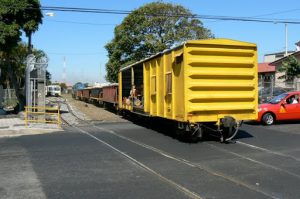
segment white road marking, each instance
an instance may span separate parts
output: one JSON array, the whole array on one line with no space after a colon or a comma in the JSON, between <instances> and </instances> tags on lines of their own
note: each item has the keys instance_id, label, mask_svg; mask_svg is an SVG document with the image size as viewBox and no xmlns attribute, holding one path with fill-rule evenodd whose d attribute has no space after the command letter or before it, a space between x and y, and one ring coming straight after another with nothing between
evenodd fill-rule
<instances>
[{"instance_id":1,"label":"white road marking","mask_svg":"<svg viewBox=\"0 0 300 199\"><path fill-rule=\"evenodd\" d=\"M284 157L287 157L299 162L300 162L300 159L290 155L281 153L280 152L272 151L268 149L260 147L246 143L240 141L236 141L236 143L249 147L255 149L267 152L268 153Z\"/></svg>"},{"instance_id":2,"label":"white road marking","mask_svg":"<svg viewBox=\"0 0 300 199\"><path fill-rule=\"evenodd\" d=\"M300 178L300 175L293 173L275 166L261 162L257 160L247 157L243 155L237 154L239 153L232 152L228 150L216 146L208 143L205 143L205 144L217 149L218 150L229 153L240 158L245 159L249 161L253 162L266 167L268 168L272 168L273 169L290 175L295 177Z\"/></svg>"}]
</instances>

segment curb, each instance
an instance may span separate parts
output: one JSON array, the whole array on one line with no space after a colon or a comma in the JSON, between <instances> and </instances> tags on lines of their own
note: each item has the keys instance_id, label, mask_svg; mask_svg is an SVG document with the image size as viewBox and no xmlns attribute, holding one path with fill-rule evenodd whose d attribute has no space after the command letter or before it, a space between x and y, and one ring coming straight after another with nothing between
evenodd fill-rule
<instances>
[{"instance_id":1,"label":"curb","mask_svg":"<svg viewBox=\"0 0 300 199\"><path fill-rule=\"evenodd\" d=\"M11 129L1 130L0 133L0 138L11 137L15 137L27 135L34 135L45 134L57 132L61 132L64 130L60 129L45 129L33 128L30 128L26 129Z\"/></svg>"}]
</instances>

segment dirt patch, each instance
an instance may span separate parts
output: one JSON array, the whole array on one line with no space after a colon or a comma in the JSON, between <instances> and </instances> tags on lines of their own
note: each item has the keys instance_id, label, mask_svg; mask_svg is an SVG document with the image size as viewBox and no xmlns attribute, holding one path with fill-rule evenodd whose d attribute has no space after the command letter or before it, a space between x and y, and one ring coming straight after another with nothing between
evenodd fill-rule
<instances>
[{"instance_id":1,"label":"dirt patch","mask_svg":"<svg viewBox=\"0 0 300 199\"><path fill-rule=\"evenodd\" d=\"M64 95L61 97L65 98L70 105L77 110L83 113L87 116L89 120L97 121L112 122L127 122L122 117L116 114L116 111L112 110L107 110L99 106L81 101L73 99L71 95L67 94L68 95Z\"/></svg>"}]
</instances>

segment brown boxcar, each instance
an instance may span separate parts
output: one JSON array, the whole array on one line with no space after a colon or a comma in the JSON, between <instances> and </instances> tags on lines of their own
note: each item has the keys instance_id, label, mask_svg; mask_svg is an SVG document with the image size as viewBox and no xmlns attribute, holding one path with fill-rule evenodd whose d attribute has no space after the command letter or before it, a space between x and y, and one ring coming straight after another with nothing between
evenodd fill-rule
<instances>
[{"instance_id":1,"label":"brown boxcar","mask_svg":"<svg viewBox=\"0 0 300 199\"><path fill-rule=\"evenodd\" d=\"M100 87L93 87L92 89L91 87L90 96L90 102L95 103L101 103L100 100L102 97L102 88Z\"/></svg>"},{"instance_id":2,"label":"brown boxcar","mask_svg":"<svg viewBox=\"0 0 300 199\"><path fill-rule=\"evenodd\" d=\"M91 88L86 88L82 90L82 100L88 102L89 102L90 98L90 96Z\"/></svg>"},{"instance_id":3,"label":"brown boxcar","mask_svg":"<svg viewBox=\"0 0 300 199\"><path fill-rule=\"evenodd\" d=\"M102 100L104 105L106 104L110 104L114 106L117 106L118 102L118 84L116 83L114 83L103 87L102 90L103 88L103 96Z\"/></svg>"},{"instance_id":4,"label":"brown boxcar","mask_svg":"<svg viewBox=\"0 0 300 199\"><path fill-rule=\"evenodd\" d=\"M82 100L83 92L83 90L77 90L75 96L76 99L81 100Z\"/></svg>"}]
</instances>

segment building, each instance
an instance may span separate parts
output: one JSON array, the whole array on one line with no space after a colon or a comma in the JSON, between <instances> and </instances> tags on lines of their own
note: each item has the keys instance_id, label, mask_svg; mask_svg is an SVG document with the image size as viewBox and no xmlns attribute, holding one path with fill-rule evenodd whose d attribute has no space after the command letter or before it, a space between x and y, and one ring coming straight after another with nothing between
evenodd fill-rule
<instances>
[{"instance_id":1,"label":"building","mask_svg":"<svg viewBox=\"0 0 300 199\"><path fill-rule=\"evenodd\" d=\"M290 56L294 56L300 63L300 41L296 43L296 51L295 51L287 56L285 56L279 59L277 59L271 62L270 64L275 66L275 70L277 71L275 77L276 81L276 85L277 85L284 88L292 88L290 87L297 89L295 90L300 90L300 80L299 78L295 78L297 79L291 81L287 81L283 79L281 79L277 78L281 76L285 73L283 72L278 72L278 69L282 66L283 62L287 61L287 58Z\"/></svg>"},{"instance_id":2,"label":"building","mask_svg":"<svg viewBox=\"0 0 300 199\"><path fill-rule=\"evenodd\" d=\"M259 86L262 87L270 87L275 85L275 75L276 69L275 71L275 66L271 65L269 64L271 63L259 63L258 66L258 70Z\"/></svg>"},{"instance_id":3,"label":"building","mask_svg":"<svg viewBox=\"0 0 300 199\"><path fill-rule=\"evenodd\" d=\"M285 52L278 52L276 53L265 54L264 57L264 63L270 63L280 59L284 57L285 56ZM296 51L289 51L288 50L287 55L289 55L295 52Z\"/></svg>"}]
</instances>

